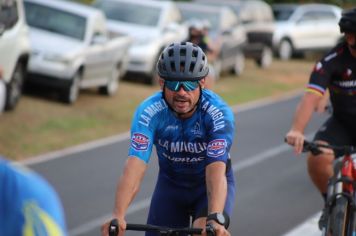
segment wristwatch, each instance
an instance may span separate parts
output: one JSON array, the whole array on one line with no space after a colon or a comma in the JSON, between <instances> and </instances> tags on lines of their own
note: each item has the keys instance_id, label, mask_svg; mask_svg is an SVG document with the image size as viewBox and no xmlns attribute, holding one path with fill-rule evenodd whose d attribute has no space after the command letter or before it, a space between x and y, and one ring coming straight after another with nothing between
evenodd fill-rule
<instances>
[{"instance_id":1,"label":"wristwatch","mask_svg":"<svg viewBox=\"0 0 356 236\"><path fill-rule=\"evenodd\" d=\"M226 221L225 216L221 213L211 213L213 214L209 214L207 217L207 221L213 220L219 224L221 225L225 225Z\"/></svg>"}]
</instances>

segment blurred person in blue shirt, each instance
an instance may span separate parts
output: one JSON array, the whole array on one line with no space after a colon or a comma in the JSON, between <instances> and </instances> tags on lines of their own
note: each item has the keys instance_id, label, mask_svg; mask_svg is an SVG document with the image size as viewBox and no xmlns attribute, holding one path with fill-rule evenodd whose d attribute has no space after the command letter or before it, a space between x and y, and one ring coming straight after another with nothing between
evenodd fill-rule
<instances>
[{"instance_id":1,"label":"blurred person in blue shirt","mask_svg":"<svg viewBox=\"0 0 356 236\"><path fill-rule=\"evenodd\" d=\"M52 187L45 179L29 169L17 163L9 161L0 156L0 236L63 236L67 235L63 209L59 198L56 192Z\"/></svg>"}]
</instances>

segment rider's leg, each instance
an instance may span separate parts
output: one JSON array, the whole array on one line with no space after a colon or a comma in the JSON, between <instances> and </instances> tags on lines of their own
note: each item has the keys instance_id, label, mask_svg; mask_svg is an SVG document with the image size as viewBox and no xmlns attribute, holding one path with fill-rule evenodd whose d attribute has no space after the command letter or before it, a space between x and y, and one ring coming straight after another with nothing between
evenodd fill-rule
<instances>
[{"instance_id":1,"label":"rider's leg","mask_svg":"<svg viewBox=\"0 0 356 236\"><path fill-rule=\"evenodd\" d=\"M309 154L307 160L308 172L311 179L314 184L318 189L321 193L322 195L326 194L327 190L327 184L329 179L333 174L333 167L334 155L330 153L331 154L321 154L317 156L315 156L311 154ZM328 144L325 142L319 142L321 143Z\"/></svg>"}]
</instances>

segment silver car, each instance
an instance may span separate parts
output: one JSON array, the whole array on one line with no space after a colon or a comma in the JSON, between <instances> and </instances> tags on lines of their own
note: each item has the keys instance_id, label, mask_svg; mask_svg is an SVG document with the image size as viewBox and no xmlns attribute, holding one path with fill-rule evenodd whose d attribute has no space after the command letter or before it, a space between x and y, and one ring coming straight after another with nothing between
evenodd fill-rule
<instances>
[{"instance_id":1,"label":"silver car","mask_svg":"<svg viewBox=\"0 0 356 236\"><path fill-rule=\"evenodd\" d=\"M341 16L342 9L336 6L327 4L304 4L300 5L294 4L276 4L272 6L276 23L273 38L273 47L276 54L282 59L286 60L290 58L295 54L299 52L322 50L326 50L332 48L338 41L341 37L338 25L338 22Z\"/></svg>"},{"instance_id":2,"label":"silver car","mask_svg":"<svg viewBox=\"0 0 356 236\"><path fill-rule=\"evenodd\" d=\"M138 73L146 76L148 80L152 84L156 82L155 76L155 65L158 57L163 48L174 42L184 41L187 37L188 33L187 27L181 23L181 16L179 11L174 2L169 1L137 0L97 0L94 4L94 6L104 11L108 20L108 28L113 35L122 34L129 35L134 39L134 43L130 48L128 53L129 57L128 68L128 72Z\"/></svg>"}]
</instances>

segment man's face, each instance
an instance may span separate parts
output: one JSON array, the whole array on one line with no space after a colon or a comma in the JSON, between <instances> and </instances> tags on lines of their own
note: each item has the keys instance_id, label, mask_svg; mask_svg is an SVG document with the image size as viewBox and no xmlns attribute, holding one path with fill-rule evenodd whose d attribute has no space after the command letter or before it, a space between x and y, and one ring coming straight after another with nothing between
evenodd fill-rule
<instances>
[{"instance_id":1,"label":"man's face","mask_svg":"<svg viewBox=\"0 0 356 236\"><path fill-rule=\"evenodd\" d=\"M163 79L160 79L160 84L162 89L164 89L165 99L172 109L178 114L180 118L188 118L194 113L195 109L194 109L200 97L200 93L199 84L204 89L205 79L200 80L197 85L199 85L195 89L193 89L195 86L194 81L191 85L191 91L185 91L188 89L176 82L169 82L171 86L165 83ZM174 86L174 90L172 85L176 85L175 84L179 86Z\"/></svg>"}]
</instances>

